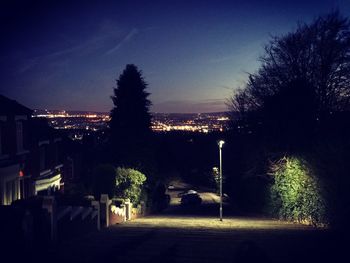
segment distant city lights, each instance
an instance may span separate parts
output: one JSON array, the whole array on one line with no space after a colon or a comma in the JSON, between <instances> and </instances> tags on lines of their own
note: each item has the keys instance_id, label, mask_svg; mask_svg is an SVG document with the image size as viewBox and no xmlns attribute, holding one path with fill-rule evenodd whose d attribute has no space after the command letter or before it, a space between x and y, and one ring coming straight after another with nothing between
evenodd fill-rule
<instances>
[{"instance_id":1,"label":"distant city lights","mask_svg":"<svg viewBox=\"0 0 350 263\"><path fill-rule=\"evenodd\" d=\"M226 130L229 119L224 111L220 113L184 114L176 114L154 113L153 115L151 127L153 131L158 132L182 131L191 132L196 132L207 133L216 131L219 132ZM95 131L102 130L108 127L108 123L110 119L109 113L74 112L73 111L57 110L35 110L33 116L34 117L43 118L47 118L49 123L53 128L58 129L82 131L80 133L76 132L70 136L74 140L81 140L83 131Z\"/></svg>"}]
</instances>

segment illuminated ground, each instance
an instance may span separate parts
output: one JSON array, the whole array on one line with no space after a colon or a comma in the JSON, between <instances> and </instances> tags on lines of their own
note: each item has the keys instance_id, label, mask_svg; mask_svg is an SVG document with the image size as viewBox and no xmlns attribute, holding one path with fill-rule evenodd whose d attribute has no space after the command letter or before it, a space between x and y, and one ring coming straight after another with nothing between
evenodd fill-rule
<instances>
[{"instance_id":1,"label":"illuminated ground","mask_svg":"<svg viewBox=\"0 0 350 263\"><path fill-rule=\"evenodd\" d=\"M93 233L81 238L62 244L53 251L49 258L55 259L59 262L187 262L295 262L320 262L334 260L334 256L340 253L338 245L329 231L265 218L234 216L234 212L227 211L223 222L219 221L217 217L218 211L217 196L209 192L201 192L204 204L194 209L183 209L179 204L178 191L173 191L171 206L161 214L138 219L110 227L97 233Z\"/></svg>"},{"instance_id":2,"label":"illuminated ground","mask_svg":"<svg viewBox=\"0 0 350 263\"><path fill-rule=\"evenodd\" d=\"M157 216L149 216L151 217L142 218L125 223L122 227L135 228L143 228L166 229L175 229L178 231L205 230L210 231L217 231L228 232L242 230L248 231L263 230L300 230L311 231L315 229L311 228L290 223L266 219L244 218L225 218L221 223L217 218L207 217L193 217L189 216L185 217Z\"/></svg>"}]
</instances>

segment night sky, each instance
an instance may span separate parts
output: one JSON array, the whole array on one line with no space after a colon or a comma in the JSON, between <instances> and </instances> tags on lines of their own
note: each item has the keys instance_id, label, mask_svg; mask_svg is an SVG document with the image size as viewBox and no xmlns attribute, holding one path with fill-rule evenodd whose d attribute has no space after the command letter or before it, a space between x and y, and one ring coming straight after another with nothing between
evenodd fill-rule
<instances>
[{"instance_id":1,"label":"night sky","mask_svg":"<svg viewBox=\"0 0 350 263\"><path fill-rule=\"evenodd\" d=\"M243 86L247 78L247 72L253 73L259 66L258 58L271 35L279 35L295 29L298 21L310 22L316 16L337 9L344 15L350 15L350 0L301 0L285 1L281 0L181 1L99 1L94 3L86 1L8 1L0 4L1 26L0 63L1 93L31 108L102 111L109 111L112 107L111 95L117 78L127 64L136 64L142 71L149 86L150 98L153 103L152 112L210 112L226 110L225 101L232 93L233 89Z\"/></svg>"}]
</instances>

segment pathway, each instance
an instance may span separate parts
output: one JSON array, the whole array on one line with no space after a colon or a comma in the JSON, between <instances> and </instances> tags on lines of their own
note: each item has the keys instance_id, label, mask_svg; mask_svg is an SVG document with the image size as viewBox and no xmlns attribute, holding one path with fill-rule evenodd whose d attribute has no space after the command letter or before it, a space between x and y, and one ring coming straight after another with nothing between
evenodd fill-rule
<instances>
[{"instance_id":1,"label":"pathway","mask_svg":"<svg viewBox=\"0 0 350 263\"><path fill-rule=\"evenodd\" d=\"M203 203L199 208L187 210L181 207L177 196L181 189L171 191L172 199L170 208L160 214L138 219L110 227L75 240L61 244L50 252L50 257L60 262L175 262L203 263L208 262L249 262L253 261L264 262L320 262L326 259L334 262L336 256L341 255L340 246L329 231L265 218L252 218L233 216L232 215L224 217L224 221L220 222L217 217L218 211L217 203L218 199L216 195L210 192L202 192Z\"/></svg>"}]
</instances>

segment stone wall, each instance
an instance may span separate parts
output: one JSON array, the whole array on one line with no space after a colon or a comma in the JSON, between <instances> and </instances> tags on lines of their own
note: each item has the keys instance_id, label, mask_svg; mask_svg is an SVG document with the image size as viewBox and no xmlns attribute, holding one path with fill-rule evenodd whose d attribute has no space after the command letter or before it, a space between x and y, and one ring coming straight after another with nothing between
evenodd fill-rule
<instances>
[{"instance_id":1,"label":"stone wall","mask_svg":"<svg viewBox=\"0 0 350 263\"><path fill-rule=\"evenodd\" d=\"M129 200L125 200L124 204L118 204L120 205L113 204L112 200L109 200L108 195L101 195L101 214L102 226L108 227L108 226L121 223L130 220L145 216L146 214L145 204L142 202L135 208ZM107 218L104 221L103 218Z\"/></svg>"}]
</instances>

